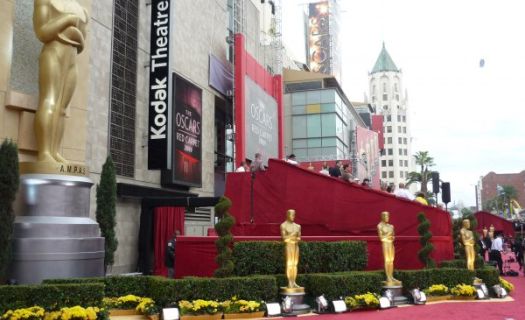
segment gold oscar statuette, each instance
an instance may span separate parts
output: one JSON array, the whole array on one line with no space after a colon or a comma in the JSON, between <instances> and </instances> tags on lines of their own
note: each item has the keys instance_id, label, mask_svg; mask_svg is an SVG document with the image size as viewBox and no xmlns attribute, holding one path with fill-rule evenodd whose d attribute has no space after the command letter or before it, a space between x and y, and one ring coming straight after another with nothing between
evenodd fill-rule
<instances>
[{"instance_id":1,"label":"gold oscar statuette","mask_svg":"<svg viewBox=\"0 0 525 320\"><path fill-rule=\"evenodd\" d=\"M395 234L394 233L394 226L389 223L389 212L385 211L381 213L381 222L377 225L378 235L381 241L384 261L384 265L386 277L386 281L382 282L387 286L397 286L401 285L401 281L398 280L393 277L394 269L395 250L394 243Z\"/></svg>"},{"instance_id":2,"label":"gold oscar statuette","mask_svg":"<svg viewBox=\"0 0 525 320\"><path fill-rule=\"evenodd\" d=\"M281 224L280 227L281 236L284 243L285 266L285 270L288 281L287 287L281 287L281 293L304 293L304 288L299 286L296 282L299 258L299 243L301 239L301 226L295 223L294 221L296 213L293 209L287 211L287 220Z\"/></svg>"},{"instance_id":3,"label":"gold oscar statuette","mask_svg":"<svg viewBox=\"0 0 525 320\"><path fill-rule=\"evenodd\" d=\"M470 219L464 219L462 223L462 227L460 231L461 240L464 247L466 259L467 269L473 271L475 270L475 257L476 257L474 245L475 245L474 235L470 228ZM481 279L475 278L474 283L475 284L481 283Z\"/></svg>"},{"instance_id":4,"label":"gold oscar statuette","mask_svg":"<svg viewBox=\"0 0 525 320\"><path fill-rule=\"evenodd\" d=\"M43 45L39 58L39 93L38 108L35 115L34 125L38 154L38 159L36 163L21 163L21 173L50 173L76 175L86 175L86 167L81 165L68 164L66 160L60 153L64 133L66 109L69 105L75 90L77 78L76 58L79 53L83 51L85 44L86 28L89 18L86 10L76 0L34 0L33 24L36 35Z\"/></svg>"}]
</instances>

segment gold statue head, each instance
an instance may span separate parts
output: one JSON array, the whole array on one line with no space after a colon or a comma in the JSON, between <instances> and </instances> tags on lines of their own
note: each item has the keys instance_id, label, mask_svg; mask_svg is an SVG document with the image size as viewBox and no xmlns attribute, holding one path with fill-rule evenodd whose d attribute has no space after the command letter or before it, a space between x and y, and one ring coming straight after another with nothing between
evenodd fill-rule
<instances>
[{"instance_id":1,"label":"gold statue head","mask_svg":"<svg viewBox=\"0 0 525 320\"><path fill-rule=\"evenodd\" d=\"M287 215L286 213L287 219L287 221L292 222L294 222L295 217L296 213L294 209L290 209L288 210L287 211Z\"/></svg>"},{"instance_id":2,"label":"gold statue head","mask_svg":"<svg viewBox=\"0 0 525 320\"><path fill-rule=\"evenodd\" d=\"M470 229L470 220L468 219L464 219L462 224L464 228L469 229Z\"/></svg>"},{"instance_id":3,"label":"gold statue head","mask_svg":"<svg viewBox=\"0 0 525 320\"><path fill-rule=\"evenodd\" d=\"M381 212L381 221L385 223L388 223L389 221L389 213L388 211L385 211Z\"/></svg>"}]
</instances>

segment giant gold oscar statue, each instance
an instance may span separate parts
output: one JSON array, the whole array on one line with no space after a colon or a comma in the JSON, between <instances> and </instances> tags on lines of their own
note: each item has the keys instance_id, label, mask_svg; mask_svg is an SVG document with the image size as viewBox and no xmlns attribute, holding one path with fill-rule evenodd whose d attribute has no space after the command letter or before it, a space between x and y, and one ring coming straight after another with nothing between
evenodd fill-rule
<instances>
[{"instance_id":1,"label":"giant gold oscar statue","mask_svg":"<svg viewBox=\"0 0 525 320\"><path fill-rule=\"evenodd\" d=\"M281 236L284 243L285 266L285 270L288 281L287 287L281 287L281 293L295 293L304 292L304 288L299 286L296 282L299 257L299 243L301 239L301 226L294 222L296 213L294 209L287 210L287 220L281 224L280 227Z\"/></svg>"},{"instance_id":2,"label":"giant gold oscar statue","mask_svg":"<svg viewBox=\"0 0 525 320\"><path fill-rule=\"evenodd\" d=\"M74 0L34 0L33 26L37 37L43 44L39 59L39 97L38 108L35 115L34 126L38 152L38 159L36 163L21 163L21 173L51 173L71 175L87 175L86 168L81 165L68 164L66 160L60 153L64 133L66 109L69 105L75 90L77 78L76 55L83 51L85 44L86 27L88 22L88 12Z\"/></svg>"},{"instance_id":3,"label":"giant gold oscar statue","mask_svg":"<svg viewBox=\"0 0 525 320\"><path fill-rule=\"evenodd\" d=\"M464 219L462 223L462 227L460 231L461 240L464 247L465 252L467 269L473 271L475 270L475 257L476 257L474 245L475 245L474 233L470 229L470 219ZM475 277L474 284L478 284L481 283L481 280Z\"/></svg>"},{"instance_id":4,"label":"giant gold oscar statue","mask_svg":"<svg viewBox=\"0 0 525 320\"><path fill-rule=\"evenodd\" d=\"M394 267L395 252L394 243L395 234L394 233L394 226L389 223L389 212L385 211L381 213L381 222L377 225L378 235L381 241L384 261L384 265L386 277L386 281L384 281L384 286L397 286L401 285L401 282L393 277Z\"/></svg>"}]
</instances>

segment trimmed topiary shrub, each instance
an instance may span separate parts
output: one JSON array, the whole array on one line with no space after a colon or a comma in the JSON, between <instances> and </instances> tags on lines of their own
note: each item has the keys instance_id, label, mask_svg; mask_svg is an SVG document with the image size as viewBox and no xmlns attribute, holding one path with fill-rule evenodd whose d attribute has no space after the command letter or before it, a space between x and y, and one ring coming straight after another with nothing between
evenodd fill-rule
<instances>
[{"instance_id":1,"label":"trimmed topiary shrub","mask_svg":"<svg viewBox=\"0 0 525 320\"><path fill-rule=\"evenodd\" d=\"M219 267L214 273L214 277L227 277L234 274L234 262L233 262L231 246L233 241L233 236L231 232L231 228L235 223L235 218L230 215L228 211L232 204L230 199L223 196L215 206L215 212L219 219L215 226L215 229L219 237L215 243L217 248L217 253L216 262Z\"/></svg>"},{"instance_id":2,"label":"trimmed topiary shrub","mask_svg":"<svg viewBox=\"0 0 525 320\"><path fill-rule=\"evenodd\" d=\"M323 242L303 242L299 243L300 251L299 273L343 272L364 270L367 265L367 251L366 242L358 241L349 241ZM279 241L245 241L234 243L233 255L235 263L235 274L239 276L258 274L283 274L285 262L283 252L283 243Z\"/></svg>"},{"instance_id":3,"label":"trimmed topiary shrub","mask_svg":"<svg viewBox=\"0 0 525 320\"><path fill-rule=\"evenodd\" d=\"M58 310L63 307L69 307L77 305L84 306L94 306L101 307L104 294L104 283L80 283L78 284L55 284L33 285L0 286L0 314L3 314L6 310L29 307L37 305L47 310Z\"/></svg>"},{"instance_id":4,"label":"trimmed topiary shrub","mask_svg":"<svg viewBox=\"0 0 525 320\"><path fill-rule=\"evenodd\" d=\"M434 247L430 241L432 237L432 233L430 231L430 221L426 217L424 212L419 212L418 217L419 225L417 229L420 236L420 240L421 248L418 252L418 257L421 262L428 268L435 268L436 266L435 261L430 257L431 253L434 249Z\"/></svg>"},{"instance_id":5,"label":"trimmed topiary shrub","mask_svg":"<svg viewBox=\"0 0 525 320\"><path fill-rule=\"evenodd\" d=\"M14 217L13 208L12 204L15 199L19 184L19 172L17 146L12 141L5 140L0 147L0 249L0 284L3 283L10 262L11 254L11 243L13 231Z\"/></svg>"},{"instance_id":6,"label":"trimmed topiary shrub","mask_svg":"<svg viewBox=\"0 0 525 320\"><path fill-rule=\"evenodd\" d=\"M103 166L100 181L96 189L96 219L100 227L101 233L105 240L105 252L104 265L106 269L114 263L114 253L118 246L118 241L116 237L115 230L116 222L115 218L116 214L116 180L115 169L111 157L108 156Z\"/></svg>"}]
</instances>

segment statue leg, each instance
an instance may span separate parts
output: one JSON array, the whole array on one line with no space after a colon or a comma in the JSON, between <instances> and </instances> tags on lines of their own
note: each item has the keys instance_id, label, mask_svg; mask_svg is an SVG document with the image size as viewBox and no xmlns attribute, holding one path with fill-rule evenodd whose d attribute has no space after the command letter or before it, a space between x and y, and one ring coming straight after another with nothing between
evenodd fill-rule
<instances>
[{"instance_id":1,"label":"statue leg","mask_svg":"<svg viewBox=\"0 0 525 320\"><path fill-rule=\"evenodd\" d=\"M54 48L44 47L40 56L39 63L40 68L39 75L39 90L40 94L39 101L39 105L35 115L34 126L35 133L38 150L38 162L56 162L51 154L52 146L53 118L56 112L58 95L60 90L60 65L58 57Z\"/></svg>"},{"instance_id":2,"label":"statue leg","mask_svg":"<svg viewBox=\"0 0 525 320\"><path fill-rule=\"evenodd\" d=\"M296 282L296 280L298 272L299 251L299 249L298 244L296 244L293 250L294 252L292 262L293 260L292 273L292 283L293 287L299 287Z\"/></svg>"},{"instance_id":3,"label":"statue leg","mask_svg":"<svg viewBox=\"0 0 525 320\"><path fill-rule=\"evenodd\" d=\"M63 163L67 163L66 159L60 155L60 148L62 143L65 125L65 110L69 105L76 87L77 75L77 71L75 62L76 56L76 48L67 48L69 52L67 54L69 62L64 76L60 102L56 118L56 130L54 133L52 149L52 155L56 161Z\"/></svg>"},{"instance_id":4,"label":"statue leg","mask_svg":"<svg viewBox=\"0 0 525 320\"><path fill-rule=\"evenodd\" d=\"M295 280L293 270L293 254L292 247L290 244L286 244L285 249L286 269L286 274L288 281L288 288L292 288L293 286L293 281Z\"/></svg>"}]
</instances>

